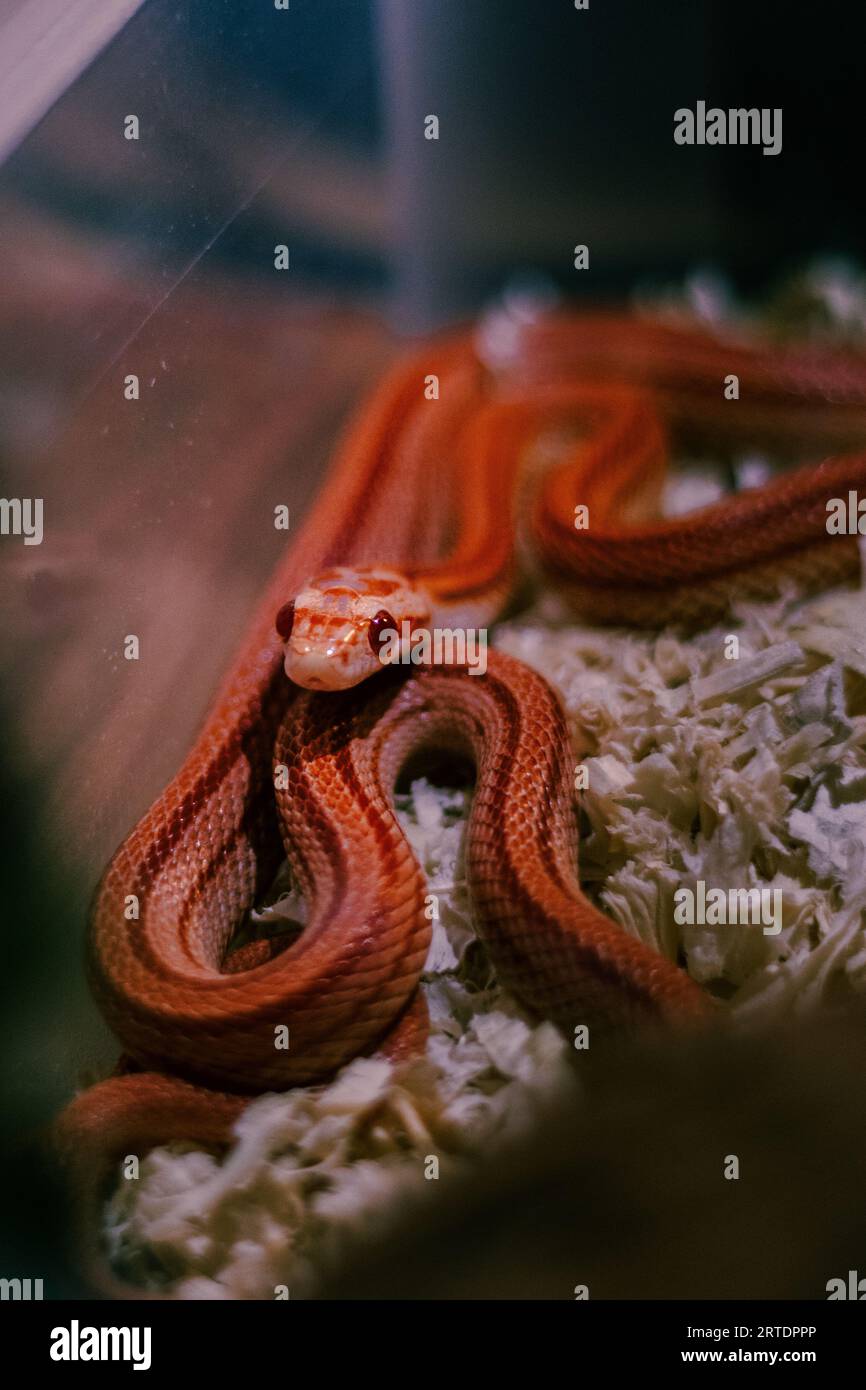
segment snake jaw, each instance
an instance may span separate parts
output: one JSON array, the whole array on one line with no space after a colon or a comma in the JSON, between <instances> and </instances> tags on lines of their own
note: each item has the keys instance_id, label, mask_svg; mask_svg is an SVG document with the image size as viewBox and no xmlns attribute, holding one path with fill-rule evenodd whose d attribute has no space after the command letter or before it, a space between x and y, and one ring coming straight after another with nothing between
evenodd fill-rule
<instances>
[{"instance_id":1,"label":"snake jaw","mask_svg":"<svg viewBox=\"0 0 866 1390\"><path fill-rule=\"evenodd\" d=\"M371 669L359 671L359 662L353 659L353 653L344 646L333 644L321 652L312 644L290 639L286 645L284 668L286 675L297 685L313 691L335 691L351 688L379 668L374 659L363 663Z\"/></svg>"}]
</instances>

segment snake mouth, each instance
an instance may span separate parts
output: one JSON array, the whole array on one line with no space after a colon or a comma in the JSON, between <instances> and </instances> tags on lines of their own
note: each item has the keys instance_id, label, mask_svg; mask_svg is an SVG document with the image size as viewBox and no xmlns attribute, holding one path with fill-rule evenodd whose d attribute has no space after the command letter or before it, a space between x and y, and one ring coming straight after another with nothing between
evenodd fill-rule
<instances>
[{"instance_id":1,"label":"snake mouth","mask_svg":"<svg viewBox=\"0 0 866 1390\"><path fill-rule=\"evenodd\" d=\"M299 679L297 676L293 677L295 683L302 687L314 691L330 691L342 688L338 685L327 682L318 677L312 675Z\"/></svg>"},{"instance_id":2,"label":"snake mouth","mask_svg":"<svg viewBox=\"0 0 866 1390\"><path fill-rule=\"evenodd\" d=\"M299 658L288 650L284 662L285 673L294 684L304 689L321 692L332 692L346 689L358 683L359 677L352 674L348 666L343 662L325 657L319 660L311 659L309 655Z\"/></svg>"}]
</instances>

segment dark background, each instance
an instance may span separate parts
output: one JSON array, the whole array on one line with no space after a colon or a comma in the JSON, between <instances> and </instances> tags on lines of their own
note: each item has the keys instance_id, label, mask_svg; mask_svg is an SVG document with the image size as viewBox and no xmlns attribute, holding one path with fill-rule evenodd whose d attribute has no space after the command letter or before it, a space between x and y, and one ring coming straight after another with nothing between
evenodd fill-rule
<instances>
[{"instance_id":1,"label":"dark background","mask_svg":"<svg viewBox=\"0 0 866 1390\"><path fill-rule=\"evenodd\" d=\"M567 0L296 0L280 13L264 0L150 0L7 164L0 187L68 220L123 238L127 255L177 272L201 253L250 275L267 273L275 240L291 243L295 282L300 278L393 293L401 327L417 327L474 308L512 273L540 269L580 297L621 294L647 278L679 276L697 265L713 263L754 291L820 252L866 254L862 191L864 12L854 3L750 0L600 0L581 13ZM783 152L767 158L759 148L681 147L673 143L673 111L702 99L709 105L783 108ZM132 110L142 119L141 141L116 143L117 125ZM591 246L591 274L573 272L570 248L579 241ZM439 143L423 140L423 118L432 111L441 118Z\"/></svg>"}]
</instances>

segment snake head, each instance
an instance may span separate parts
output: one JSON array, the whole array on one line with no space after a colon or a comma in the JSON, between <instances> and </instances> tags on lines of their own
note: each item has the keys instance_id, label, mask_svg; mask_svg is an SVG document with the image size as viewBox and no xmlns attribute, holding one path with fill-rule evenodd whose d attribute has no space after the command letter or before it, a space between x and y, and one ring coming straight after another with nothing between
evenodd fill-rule
<instances>
[{"instance_id":1,"label":"snake head","mask_svg":"<svg viewBox=\"0 0 866 1390\"><path fill-rule=\"evenodd\" d=\"M432 615L429 600L401 574L385 567L330 567L307 581L293 600L281 607L276 619L277 632L285 643L285 672L293 682L308 689L333 691L352 687L382 669L404 645L395 638L404 632L403 623L428 626Z\"/></svg>"}]
</instances>

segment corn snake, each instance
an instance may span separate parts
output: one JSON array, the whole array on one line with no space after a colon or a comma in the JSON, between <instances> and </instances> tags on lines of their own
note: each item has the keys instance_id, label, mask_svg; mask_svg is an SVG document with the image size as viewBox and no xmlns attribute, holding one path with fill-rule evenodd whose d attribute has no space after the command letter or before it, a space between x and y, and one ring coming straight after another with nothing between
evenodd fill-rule
<instances>
[{"instance_id":1,"label":"corn snake","mask_svg":"<svg viewBox=\"0 0 866 1390\"><path fill-rule=\"evenodd\" d=\"M519 570L514 527L518 511L553 583L598 621L640 624L710 621L740 595L767 597L787 578L814 587L856 575L859 561L854 537L827 537L825 501L866 485L866 455L848 455L864 422L866 364L853 357L722 344L700 333L605 316L560 317L523 325L506 361L491 371L468 334L426 346L397 366L351 428L309 520L272 581L199 739L178 775L117 852L98 889L90 930L90 975L99 1005L142 1071L112 1078L73 1101L62 1122L63 1138L89 1177L116 1153L177 1138L219 1145L249 1093L318 1080L367 1048L417 1048L424 1029L416 992L430 931L422 911L424 882L394 819L389 798L398 767L421 740L470 754L479 772L468 849L476 915L502 978L531 1009L565 1026L700 1021L711 1009L684 972L634 941L585 901L577 884L571 754L559 705L542 678L496 654L483 681L448 668L417 671L404 681L389 671L343 693L307 695L287 685L274 618L287 599L334 565L364 573L390 566L427 599L427 621L487 625L503 610ZM825 461L681 519L656 520L667 461L666 425L684 436L831 452ZM265 941L227 957L235 926L271 880L284 851L311 902L312 918L300 941L282 952ZM524 486L527 458L541 436L552 436L558 457L530 499ZM721 383L730 371L739 376L741 400L725 401ZM289 785L274 796L273 762L288 768ZM290 1027L290 1049L274 1049L274 1027ZM577 503L588 506L589 528L574 531ZM128 922L123 905L131 893L141 916ZM436 399L423 392L432 374L439 384Z\"/></svg>"}]
</instances>

